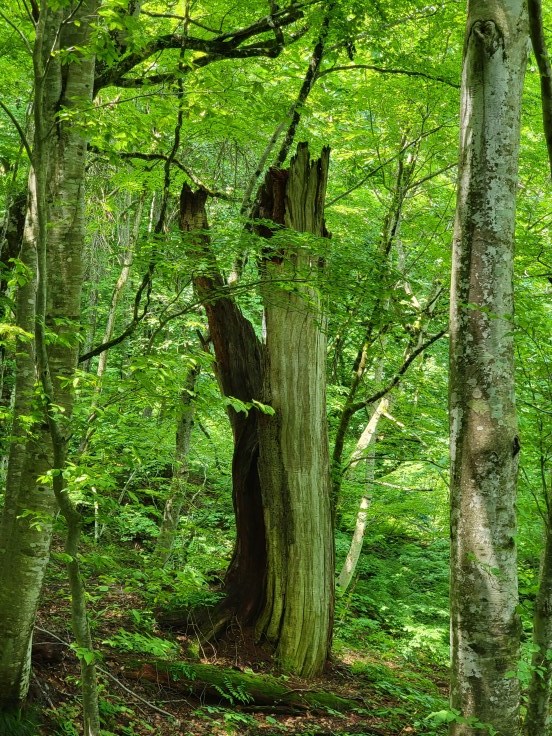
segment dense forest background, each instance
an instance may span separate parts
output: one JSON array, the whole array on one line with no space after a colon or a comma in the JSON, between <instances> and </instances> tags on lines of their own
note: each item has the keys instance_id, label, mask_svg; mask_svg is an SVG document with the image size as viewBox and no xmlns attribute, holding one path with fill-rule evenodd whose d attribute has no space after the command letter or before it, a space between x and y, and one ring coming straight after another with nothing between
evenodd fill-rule
<instances>
[{"instance_id":1,"label":"dense forest background","mask_svg":"<svg viewBox=\"0 0 552 736\"><path fill-rule=\"evenodd\" d=\"M64 736L174 734L443 734L463 716L448 705L449 623L449 437L447 408L449 289L457 181L461 73L466 19L465 4L356 0L230 3L225 0L41 2L8 0L0 10L0 189L2 212L0 291L0 485L3 510L0 557L0 684L17 680L18 694L0 698L0 732ZM252 327L248 345L264 345L279 319L280 299L291 305L276 353L293 368L287 404L306 417L311 405L299 387L317 382L311 349L291 340L295 314L308 325L325 357L328 448L328 488L315 486L313 497L327 494L328 508L306 507L304 519L319 517L310 545L331 524L326 554L335 559L335 608L324 625L331 656L323 666L289 663L289 643L272 636L255 589L255 519L249 489L251 468L239 465L251 448L238 442L254 420L270 434L276 385L251 393L246 370L241 317ZM514 278L515 314L509 316L515 351L520 457L517 535L521 656L515 677L525 694L535 671L532 623L548 517L552 444L550 173L544 140L537 59L529 53L522 108ZM292 169L309 154L318 173L325 228L290 227L265 206L271 173ZM34 628L32 675L26 675L30 698L20 698L24 674L3 673L17 649L12 632ZM294 547L267 575L287 602L297 593L285 584L297 553ZM460 734L499 732L474 720ZM30 171L38 206L27 212ZM15 524L28 536L18 544L9 541ZM28 623L19 623L14 609L29 611ZM286 524L285 506L269 512ZM278 271L290 258L296 270ZM26 317L22 304L39 305Z\"/></svg>"}]
</instances>

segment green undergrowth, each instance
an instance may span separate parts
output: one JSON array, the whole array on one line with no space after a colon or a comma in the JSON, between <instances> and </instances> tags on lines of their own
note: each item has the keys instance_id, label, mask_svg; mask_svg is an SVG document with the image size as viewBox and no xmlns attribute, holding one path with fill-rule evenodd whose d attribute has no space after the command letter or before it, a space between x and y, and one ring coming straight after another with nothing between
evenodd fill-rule
<instances>
[{"instance_id":1,"label":"green undergrowth","mask_svg":"<svg viewBox=\"0 0 552 736\"><path fill-rule=\"evenodd\" d=\"M408 727L417 736L435 736L446 733L446 665L448 658L448 542L423 530L399 525L376 524L369 529L354 581L346 593L337 599L333 658L360 699L357 721L373 720L391 736ZM181 534L168 565L160 570L149 563L156 539L151 526L140 517L154 518L151 504L143 502L133 516L126 515L126 541L115 540L121 519L112 525L108 518L101 539L94 541L94 527L90 525L82 547L81 560L87 584L91 622L101 666L112 667L115 660L157 658L169 662L196 659L203 654L202 648L181 639L159 624L158 611L183 610L216 603L231 547L228 537L220 534L221 527L228 528L229 520L207 511L191 533L189 519L183 521ZM257 736L318 732L271 715L243 712L243 702L220 704L203 702L189 717L197 720L199 733ZM109 680L102 677L102 720L106 736L140 736L172 734L171 730L155 727L156 718L131 699L123 696ZM57 543L47 577L55 604L53 614L61 623L60 596L68 606L68 595L63 556ZM46 733L58 736L76 736L75 725L80 719L78 702L63 702L51 715L57 725ZM338 569L346 553L351 532L338 532L336 539ZM348 723L343 723L343 729L334 723L332 734L346 736ZM77 688L77 671L68 676L67 688ZM351 733L360 733L357 722ZM157 694L149 695L155 703Z\"/></svg>"}]
</instances>

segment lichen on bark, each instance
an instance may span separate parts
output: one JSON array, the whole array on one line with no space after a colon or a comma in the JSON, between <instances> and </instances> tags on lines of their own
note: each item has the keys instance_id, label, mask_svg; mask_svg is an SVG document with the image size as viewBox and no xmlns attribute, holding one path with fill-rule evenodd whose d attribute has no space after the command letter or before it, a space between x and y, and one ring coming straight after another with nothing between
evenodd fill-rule
<instances>
[{"instance_id":1,"label":"lichen on bark","mask_svg":"<svg viewBox=\"0 0 552 736\"><path fill-rule=\"evenodd\" d=\"M523 1L485 3L475 0L469 2L462 85L459 180L453 251L450 334L451 526L451 620L452 674L451 703L468 721L450 724L453 736L474 736L479 732L473 720L492 726L500 736L515 736L519 731L519 683L510 673L516 671L519 651L519 618L517 613L516 530L515 504L519 441L516 422L512 333L514 228L522 87L526 60L527 18Z\"/></svg>"}]
</instances>

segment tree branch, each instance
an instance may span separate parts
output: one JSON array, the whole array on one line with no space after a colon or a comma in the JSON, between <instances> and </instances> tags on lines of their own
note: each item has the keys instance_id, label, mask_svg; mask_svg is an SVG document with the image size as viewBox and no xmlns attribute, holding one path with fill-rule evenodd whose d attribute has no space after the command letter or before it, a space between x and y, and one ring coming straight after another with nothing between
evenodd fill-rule
<instances>
[{"instance_id":1,"label":"tree branch","mask_svg":"<svg viewBox=\"0 0 552 736\"><path fill-rule=\"evenodd\" d=\"M542 109L543 125L551 173L552 176L552 71L544 33L542 13L542 0L528 0L529 19L531 40L540 74L541 99Z\"/></svg>"},{"instance_id":2,"label":"tree branch","mask_svg":"<svg viewBox=\"0 0 552 736\"><path fill-rule=\"evenodd\" d=\"M300 89L294 102L290 108L286 116L277 127L270 139L261 157L254 173L248 183L243 198L240 213L244 216L249 210L249 217L253 217L255 205L251 203L251 195L256 184L263 172L265 164L285 126L289 119L289 124L284 141L273 165L279 167L283 164L291 147L300 120L302 109L318 77L318 73L323 56L332 12L336 2L332 0L329 5L324 16L319 34Z\"/></svg>"},{"instance_id":3,"label":"tree branch","mask_svg":"<svg viewBox=\"0 0 552 736\"><path fill-rule=\"evenodd\" d=\"M172 158L170 162L185 173L194 185L204 190L210 197L217 198L229 201L235 201L229 194L218 190L214 190L209 187L200 179L187 167L176 158ZM118 152L117 156L123 159L134 159L150 161L155 160L163 161L167 162L169 158L166 154L156 153L128 152Z\"/></svg>"},{"instance_id":4,"label":"tree branch","mask_svg":"<svg viewBox=\"0 0 552 736\"><path fill-rule=\"evenodd\" d=\"M367 406L382 398L394 388L400 381L414 360L435 342L442 338L448 331L448 327L429 338L424 343L414 350L410 354L405 360L391 381L383 388L366 399L351 405L349 409L351 416Z\"/></svg>"},{"instance_id":5,"label":"tree branch","mask_svg":"<svg viewBox=\"0 0 552 736\"><path fill-rule=\"evenodd\" d=\"M120 335L96 347L79 357L78 362L79 364L87 361L120 343L133 333L138 325L144 318L148 312L151 289L152 268L148 268L148 271L144 275L141 283L135 295L133 311L133 317L131 321ZM146 302L140 315L139 310L143 292L146 291Z\"/></svg>"},{"instance_id":6,"label":"tree branch","mask_svg":"<svg viewBox=\"0 0 552 736\"><path fill-rule=\"evenodd\" d=\"M5 104L0 100L0 106L5 112L15 127L19 135L22 144L29 158L29 160L32 164L33 158L31 149L27 138L23 129L13 114Z\"/></svg>"},{"instance_id":7,"label":"tree branch","mask_svg":"<svg viewBox=\"0 0 552 736\"><path fill-rule=\"evenodd\" d=\"M336 66L324 70L318 74L319 78L334 72L352 70L369 70L384 74L406 75L412 77L418 77L441 83L456 89L460 89L460 84L440 76L433 75L418 71L412 70L388 68L365 64L352 64L354 65Z\"/></svg>"},{"instance_id":8,"label":"tree branch","mask_svg":"<svg viewBox=\"0 0 552 736\"><path fill-rule=\"evenodd\" d=\"M124 79L125 75L154 54L169 49L180 49L204 52L205 56L201 57L181 71L185 73L199 66L204 66L215 61L232 58L246 58L254 56L278 56L283 48L282 42L277 39L242 47L244 42L256 36L289 26L304 16L303 9L314 2L291 5L276 13L265 17L244 28L222 34L210 39L196 37L185 34L165 34L155 39L138 51L129 54L109 68L104 68L97 75L95 83L95 92L106 86L140 86L140 79L134 80ZM175 72L170 77L175 79Z\"/></svg>"}]
</instances>

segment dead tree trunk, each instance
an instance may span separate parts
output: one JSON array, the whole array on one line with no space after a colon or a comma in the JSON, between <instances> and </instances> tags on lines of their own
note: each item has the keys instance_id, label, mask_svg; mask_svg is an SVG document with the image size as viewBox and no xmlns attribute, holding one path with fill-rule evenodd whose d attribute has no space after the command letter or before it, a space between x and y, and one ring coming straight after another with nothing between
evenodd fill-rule
<instances>
[{"instance_id":1,"label":"dead tree trunk","mask_svg":"<svg viewBox=\"0 0 552 736\"><path fill-rule=\"evenodd\" d=\"M206 312L216 360L215 370L223 394L248 402L261 396L261 369L260 346L252 326L231 297L219 271L210 247L205 206L207 194L201 190L194 192L185 184L182 189L180 204L180 225L183 233L189 233L188 248L195 254L200 265L194 275L194 286ZM242 623L254 622L263 606L266 569L266 548L258 469L258 414L253 411L246 415L229 407L228 411L234 442L232 469L233 501L236 520L236 542L232 558L225 577L226 599L212 619L212 634L222 629L232 615L236 615Z\"/></svg>"},{"instance_id":2,"label":"dead tree trunk","mask_svg":"<svg viewBox=\"0 0 552 736\"><path fill-rule=\"evenodd\" d=\"M223 394L247 402L261 398L274 409L274 416L252 411L247 415L228 409L234 436L233 490L237 529L236 547L226 578L227 600L213 613L209 634L216 634L227 622L234 613L245 623L256 624L257 634L271 640L282 668L306 676L320 673L329 653L333 616L334 557L330 502L330 480L325 393L326 343L323 312L317 281L323 262L316 250L326 235L323 212L329 157L327 149L318 161L311 162L306 145L301 145L288 171L272 170L268 174L258 215L265 223L258 231L268 239L263 267L267 338L263 352L251 324L243 317L221 276L209 243L205 210L206 193L184 186L181 196L181 229L188 235L188 252L197 258L198 269L193 282L207 314L216 360L216 371ZM265 225L270 219L275 227Z\"/></svg>"},{"instance_id":3,"label":"dead tree trunk","mask_svg":"<svg viewBox=\"0 0 552 736\"><path fill-rule=\"evenodd\" d=\"M277 658L284 669L304 676L319 675L326 661L331 641L334 593L334 558L330 495L330 477L326 409L326 344L325 317L317 281L323 265L320 249L321 238L328 236L324 222L324 202L329 161L329 149L324 149L321 158L311 162L306 144L300 144L288 170L269 170L261 197L259 215L262 220L271 220L282 227L270 230L264 225L262 234L270 236L263 263L264 279L263 292L267 333L264 355L264 402L271 405L276 414L260 416L260 472L268 556L266 604L256 630L275 645ZM310 233L316 238L306 237L298 233Z\"/></svg>"}]
</instances>

